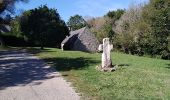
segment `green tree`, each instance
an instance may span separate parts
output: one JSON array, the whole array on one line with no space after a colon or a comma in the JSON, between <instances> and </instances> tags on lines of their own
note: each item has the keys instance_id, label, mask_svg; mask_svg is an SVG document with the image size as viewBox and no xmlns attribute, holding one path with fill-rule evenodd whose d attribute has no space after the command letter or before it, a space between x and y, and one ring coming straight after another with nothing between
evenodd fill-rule
<instances>
[{"instance_id":1,"label":"green tree","mask_svg":"<svg viewBox=\"0 0 170 100\"><path fill-rule=\"evenodd\" d=\"M109 37L111 41L114 35L114 33L112 29L112 21L109 17L105 16L106 17L102 17L94 18L92 19L87 21L88 25L90 26L90 30L94 33L99 41L100 42L102 43L103 38Z\"/></svg>"},{"instance_id":2,"label":"green tree","mask_svg":"<svg viewBox=\"0 0 170 100\"><path fill-rule=\"evenodd\" d=\"M170 50L168 49L169 47L168 48L169 42L167 41L169 41L168 37L170 36L170 4L169 6L170 2L169 0L150 0L150 3L147 5L146 5L143 15L145 19L145 21L149 24L150 24L152 32L151 30L151 32L152 36L155 41L154 40L154 45L151 45L152 49L152 51L151 51L153 55L161 55L162 58L166 59L170 59Z\"/></svg>"},{"instance_id":3,"label":"green tree","mask_svg":"<svg viewBox=\"0 0 170 100\"><path fill-rule=\"evenodd\" d=\"M71 27L72 31L85 27L87 25L85 20L84 20L82 16L78 15L75 15L70 17L68 22L67 23L68 26Z\"/></svg>"},{"instance_id":4,"label":"green tree","mask_svg":"<svg viewBox=\"0 0 170 100\"><path fill-rule=\"evenodd\" d=\"M25 12L21 18L20 24L21 22L21 30L28 39L28 41L31 41L41 46L42 50L44 46L60 46L60 44L65 37L67 34L68 36L68 29L64 21L62 20L61 20L60 16L56 10L57 9L50 9L45 5L26 12Z\"/></svg>"},{"instance_id":5,"label":"green tree","mask_svg":"<svg viewBox=\"0 0 170 100\"><path fill-rule=\"evenodd\" d=\"M18 1L27 2L29 0L0 0L0 14L5 11L5 10L9 12L13 12L14 8L15 1L16 2L20 2Z\"/></svg>"},{"instance_id":6,"label":"green tree","mask_svg":"<svg viewBox=\"0 0 170 100\"><path fill-rule=\"evenodd\" d=\"M138 6L138 5L136 6L129 6L131 7L127 9L126 12L122 15L120 19L115 22L114 30L116 34L115 38L113 42L116 48L117 46L119 50L120 49L124 52L128 53L133 54L137 53L137 51L141 52L141 48L138 45L139 40L140 42L141 36L146 32L144 31L148 28L144 27L145 23L142 22L142 15L141 17L143 6Z\"/></svg>"},{"instance_id":7,"label":"green tree","mask_svg":"<svg viewBox=\"0 0 170 100\"><path fill-rule=\"evenodd\" d=\"M125 10L121 9L117 9L116 11L110 11L105 15L115 20L117 20L124 14Z\"/></svg>"},{"instance_id":8,"label":"green tree","mask_svg":"<svg viewBox=\"0 0 170 100\"><path fill-rule=\"evenodd\" d=\"M16 37L23 37L23 35L20 28L20 19L17 15L17 17L14 17L16 18L10 21L11 31L9 34Z\"/></svg>"},{"instance_id":9,"label":"green tree","mask_svg":"<svg viewBox=\"0 0 170 100\"><path fill-rule=\"evenodd\" d=\"M3 20L1 15L3 15L3 12L7 11L6 12L14 13L14 5L15 3L21 1L22 2L26 2L29 0L0 0L0 25L4 24L5 20L4 22L4 18ZM0 46L3 45L1 46L5 45L4 40L3 42L4 38L3 40L2 35L0 31ZM9 23L9 22L8 21L8 23Z\"/></svg>"}]
</instances>

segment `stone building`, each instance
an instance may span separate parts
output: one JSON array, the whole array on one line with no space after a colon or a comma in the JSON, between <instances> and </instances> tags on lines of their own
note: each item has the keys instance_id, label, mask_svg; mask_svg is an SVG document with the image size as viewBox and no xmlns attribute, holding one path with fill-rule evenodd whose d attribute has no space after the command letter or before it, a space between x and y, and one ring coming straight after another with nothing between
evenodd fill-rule
<instances>
[{"instance_id":1,"label":"stone building","mask_svg":"<svg viewBox=\"0 0 170 100\"><path fill-rule=\"evenodd\" d=\"M9 32L11 31L11 27L8 25L3 24L1 25L0 26L0 33L4 33Z\"/></svg>"},{"instance_id":2,"label":"stone building","mask_svg":"<svg viewBox=\"0 0 170 100\"><path fill-rule=\"evenodd\" d=\"M64 50L73 50L77 51L92 52L97 52L97 51L99 44L98 40L97 39L94 34L90 32L89 28L85 27L78 30L74 31L71 31L69 36L68 36L63 40L61 44L61 48Z\"/></svg>"}]
</instances>

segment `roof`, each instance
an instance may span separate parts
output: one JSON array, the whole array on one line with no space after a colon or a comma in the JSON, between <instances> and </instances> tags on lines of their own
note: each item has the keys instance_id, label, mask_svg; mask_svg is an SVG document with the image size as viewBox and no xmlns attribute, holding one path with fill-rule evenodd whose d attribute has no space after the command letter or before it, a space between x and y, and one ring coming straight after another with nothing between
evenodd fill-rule
<instances>
[{"instance_id":1,"label":"roof","mask_svg":"<svg viewBox=\"0 0 170 100\"><path fill-rule=\"evenodd\" d=\"M65 44L67 42L71 39L71 41L76 41L74 40L78 38L75 38L79 35L77 34L80 34L84 32L86 28L87 27L84 27L78 30L72 31L68 34L70 34L70 36L66 37L62 42L61 44Z\"/></svg>"},{"instance_id":2,"label":"roof","mask_svg":"<svg viewBox=\"0 0 170 100\"><path fill-rule=\"evenodd\" d=\"M83 27L83 28L73 31L70 32L70 35L75 34L79 34L83 33L86 28L87 27Z\"/></svg>"},{"instance_id":3,"label":"roof","mask_svg":"<svg viewBox=\"0 0 170 100\"><path fill-rule=\"evenodd\" d=\"M0 25L0 32L5 33L6 32L10 32L11 31L11 27L8 25Z\"/></svg>"}]
</instances>

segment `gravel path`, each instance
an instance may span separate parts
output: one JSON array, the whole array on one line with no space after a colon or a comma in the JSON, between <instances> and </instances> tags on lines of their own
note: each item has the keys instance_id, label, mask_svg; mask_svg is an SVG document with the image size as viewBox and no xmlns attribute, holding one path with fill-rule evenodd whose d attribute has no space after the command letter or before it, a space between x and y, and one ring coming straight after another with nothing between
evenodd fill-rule
<instances>
[{"instance_id":1,"label":"gravel path","mask_svg":"<svg viewBox=\"0 0 170 100\"><path fill-rule=\"evenodd\" d=\"M61 75L61 74L50 68L41 60L34 56L23 51L0 51L0 100L79 100L80 98L78 95L70 85L70 83L65 81Z\"/></svg>"}]
</instances>

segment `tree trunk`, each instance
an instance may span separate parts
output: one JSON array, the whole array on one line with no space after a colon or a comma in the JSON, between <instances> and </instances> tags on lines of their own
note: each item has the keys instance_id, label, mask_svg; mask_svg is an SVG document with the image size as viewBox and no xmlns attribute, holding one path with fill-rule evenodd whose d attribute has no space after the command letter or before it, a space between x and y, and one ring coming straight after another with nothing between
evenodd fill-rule
<instances>
[{"instance_id":1,"label":"tree trunk","mask_svg":"<svg viewBox=\"0 0 170 100\"><path fill-rule=\"evenodd\" d=\"M0 37L0 45L1 47L5 46L3 39Z\"/></svg>"},{"instance_id":2,"label":"tree trunk","mask_svg":"<svg viewBox=\"0 0 170 100\"><path fill-rule=\"evenodd\" d=\"M41 46L41 50L45 49L44 48L44 46Z\"/></svg>"}]
</instances>

